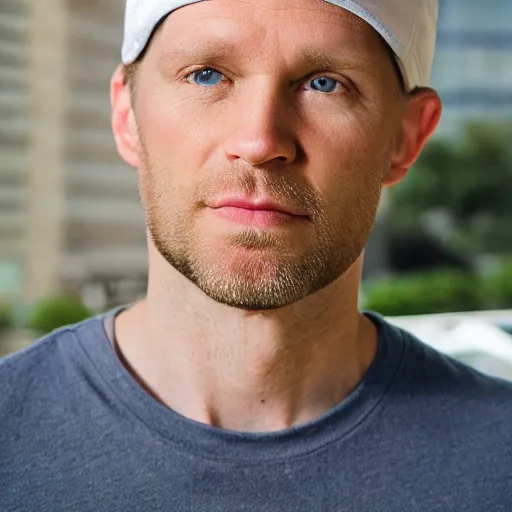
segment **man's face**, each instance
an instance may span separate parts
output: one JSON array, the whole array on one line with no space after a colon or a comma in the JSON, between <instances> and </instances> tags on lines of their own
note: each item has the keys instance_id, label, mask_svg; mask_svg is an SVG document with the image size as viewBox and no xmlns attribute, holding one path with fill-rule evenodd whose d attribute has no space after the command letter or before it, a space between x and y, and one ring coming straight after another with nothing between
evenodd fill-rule
<instances>
[{"instance_id":1,"label":"man's face","mask_svg":"<svg viewBox=\"0 0 512 512\"><path fill-rule=\"evenodd\" d=\"M170 15L156 34L140 67L134 109L140 141L140 190L151 240L166 260L214 300L243 309L263 310L288 306L338 279L360 256L374 222L384 176L389 171L392 154L400 133L401 103L398 79L384 44L370 26L344 10L320 0L214 0L190 5Z\"/></svg>"}]
</instances>

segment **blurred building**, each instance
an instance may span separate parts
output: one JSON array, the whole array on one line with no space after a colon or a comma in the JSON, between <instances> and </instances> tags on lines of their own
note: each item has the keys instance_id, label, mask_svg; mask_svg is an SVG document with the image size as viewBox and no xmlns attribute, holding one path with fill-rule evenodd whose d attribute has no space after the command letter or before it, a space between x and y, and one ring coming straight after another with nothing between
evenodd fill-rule
<instances>
[{"instance_id":1,"label":"blurred building","mask_svg":"<svg viewBox=\"0 0 512 512\"><path fill-rule=\"evenodd\" d=\"M32 300L59 291L64 286L85 286L91 291L98 283L113 296L120 285L128 285L127 295L143 291L146 269L145 231L136 191L136 172L123 164L116 152L110 127L109 78L119 60L124 0L0 0L0 296L11 296ZM466 119L481 117L498 119L512 116L512 0L441 0L438 49L432 81L444 100L445 111L440 134L453 134ZM385 267L385 225L378 223L367 252L367 276Z\"/></svg>"},{"instance_id":2,"label":"blurred building","mask_svg":"<svg viewBox=\"0 0 512 512\"><path fill-rule=\"evenodd\" d=\"M431 84L440 92L445 108L438 135L456 135L461 126L468 120L483 118L489 121L512 120L512 0L440 0L439 28L436 55Z\"/></svg>"},{"instance_id":3,"label":"blurred building","mask_svg":"<svg viewBox=\"0 0 512 512\"><path fill-rule=\"evenodd\" d=\"M144 225L136 194L136 172L122 163L116 152L110 127L109 78L118 63L122 31L123 1L117 0L1 0L0 12L0 295L10 295L31 300L59 291L63 286L100 282L112 286L124 277L144 280L146 266Z\"/></svg>"}]
</instances>

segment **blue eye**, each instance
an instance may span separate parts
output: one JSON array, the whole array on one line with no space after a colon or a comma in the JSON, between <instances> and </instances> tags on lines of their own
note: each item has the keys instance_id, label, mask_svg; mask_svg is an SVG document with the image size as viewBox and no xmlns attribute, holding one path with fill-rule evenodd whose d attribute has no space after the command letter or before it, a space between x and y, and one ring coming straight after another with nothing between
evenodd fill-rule
<instances>
[{"instance_id":1,"label":"blue eye","mask_svg":"<svg viewBox=\"0 0 512 512\"><path fill-rule=\"evenodd\" d=\"M310 83L311 88L319 92L330 93L334 92L339 84L338 81L328 77L320 77L312 80Z\"/></svg>"},{"instance_id":2,"label":"blue eye","mask_svg":"<svg viewBox=\"0 0 512 512\"><path fill-rule=\"evenodd\" d=\"M208 87L214 86L220 83L224 78L222 74L210 68L205 68L191 73L187 79L190 81L192 81L198 85Z\"/></svg>"}]
</instances>

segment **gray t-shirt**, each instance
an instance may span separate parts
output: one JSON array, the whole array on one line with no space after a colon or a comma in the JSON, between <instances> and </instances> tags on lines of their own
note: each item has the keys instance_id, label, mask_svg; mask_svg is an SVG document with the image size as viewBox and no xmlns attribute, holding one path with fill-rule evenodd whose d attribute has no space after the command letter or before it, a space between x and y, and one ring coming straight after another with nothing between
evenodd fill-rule
<instances>
[{"instance_id":1,"label":"gray t-shirt","mask_svg":"<svg viewBox=\"0 0 512 512\"><path fill-rule=\"evenodd\" d=\"M379 329L378 354L357 390L328 413L310 423L278 433L246 434L217 429L186 419L157 402L141 388L119 360L105 332L103 318L95 318L54 333L27 349L0 362L0 512L157 512L313 512L417 512L421 511L512 512L512 385L481 374L438 353L376 316L371 316Z\"/></svg>"}]
</instances>

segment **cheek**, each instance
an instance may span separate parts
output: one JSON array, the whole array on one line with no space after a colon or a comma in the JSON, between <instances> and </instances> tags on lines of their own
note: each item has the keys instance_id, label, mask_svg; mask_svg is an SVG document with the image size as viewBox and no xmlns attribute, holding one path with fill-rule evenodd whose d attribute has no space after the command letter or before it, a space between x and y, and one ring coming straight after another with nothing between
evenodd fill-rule
<instances>
[{"instance_id":1,"label":"cheek","mask_svg":"<svg viewBox=\"0 0 512 512\"><path fill-rule=\"evenodd\" d=\"M200 162L201 149L198 145L190 121L184 122L184 119L190 120L190 115L183 112L185 105L174 102L163 94L153 90L151 94L141 95L139 99L137 121L141 143L140 148L140 157L142 164L140 179L140 190L146 205L154 205L160 210L164 209L175 211L180 208L180 201L190 193Z\"/></svg>"},{"instance_id":2,"label":"cheek","mask_svg":"<svg viewBox=\"0 0 512 512\"><path fill-rule=\"evenodd\" d=\"M148 86L147 92L142 90L139 101L139 127L144 134L150 151L169 157L185 155L188 162L192 157L199 161L213 145L214 134L218 134L220 125L218 121L222 119L222 112L207 106L202 98L183 92L181 88L177 88L179 92L173 92L172 88L159 82ZM207 109L208 115L204 115Z\"/></svg>"},{"instance_id":3,"label":"cheek","mask_svg":"<svg viewBox=\"0 0 512 512\"><path fill-rule=\"evenodd\" d=\"M325 125L336 126L335 130L323 130L318 128L305 139L307 143L306 148L310 162L308 174L310 183L323 199L332 229L339 230L347 237L350 229L358 226L362 232L366 232L373 224L380 199L383 177L390 166L392 153L389 132L385 122L375 117L345 117L339 116L337 120L331 119Z\"/></svg>"},{"instance_id":4,"label":"cheek","mask_svg":"<svg viewBox=\"0 0 512 512\"><path fill-rule=\"evenodd\" d=\"M322 196L338 198L354 196L363 193L367 189L375 189L380 187L384 173L391 163L391 148L390 137L385 134L385 129L378 123L373 124L359 120L349 119L338 120L331 124L336 130L318 130L308 135L306 149L311 167L318 170L311 173L310 178L312 185L320 191Z\"/></svg>"},{"instance_id":5,"label":"cheek","mask_svg":"<svg viewBox=\"0 0 512 512\"><path fill-rule=\"evenodd\" d=\"M146 171L152 174L147 185L158 190L159 196L166 196L167 208L175 211L189 208L197 194L199 184L208 179L208 170L215 167L213 160L217 158L219 145L222 134L218 126L214 126L217 118L211 115L205 116L204 104L195 98L181 99L155 87L151 93L140 97L138 122L141 139L145 147L145 159L148 163ZM165 201L159 197L159 205Z\"/></svg>"},{"instance_id":6,"label":"cheek","mask_svg":"<svg viewBox=\"0 0 512 512\"><path fill-rule=\"evenodd\" d=\"M139 130L144 140L147 151L152 159L159 158L169 158L183 147L187 140L187 127L180 119L179 112L171 106L171 102L165 100L162 94L151 94L143 95L139 100L137 118Z\"/></svg>"}]
</instances>

